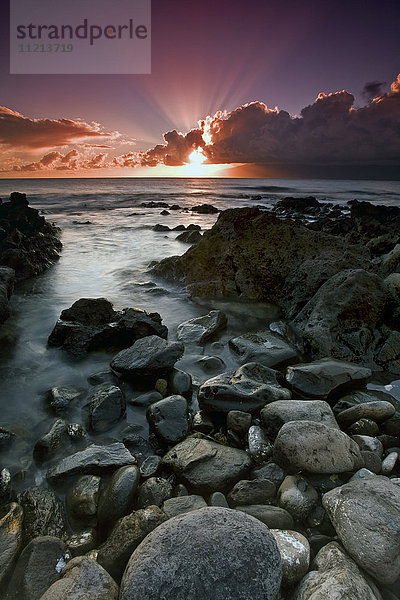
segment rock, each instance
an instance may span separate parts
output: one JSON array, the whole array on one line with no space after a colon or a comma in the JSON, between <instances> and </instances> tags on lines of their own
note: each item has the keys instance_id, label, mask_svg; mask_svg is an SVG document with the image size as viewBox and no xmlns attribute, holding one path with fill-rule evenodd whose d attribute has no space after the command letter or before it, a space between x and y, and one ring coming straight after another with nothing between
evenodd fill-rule
<instances>
[{"instance_id":1,"label":"rock","mask_svg":"<svg viewBox=\"0 0 400 600\"><path fill-rule=\"evenodd\" d=\"M394 329L389 335L379 352L377 359L378 363L382 364L386 369L396 374L400 373L400 332Z\"/></svg>"},{"instance_id":2,"label":"rock","mask_svg":"<svg viewBox=\"0 0 400 600\"><path fill-rule=\"evenodd\" d=\"M109 574L95 561L89 558L83 556L79 556L72 559L62 570L60 579L53 584L43 595L40 600L75 600L86 598L90 598L90 600L118 600L118 586Z\"/></svg>"},{"instance_id":3,"label":"rock","mask_svg":"<svg viewBox=\"0 0 400 600\"><path fill-rule=\"evenodd\" d=\"M160 224L156 224L152 229L156 232L165 232L170 231L170 227L165 225Z\"/></svg>"},{"instance_id":4,"label":"rock","mask_svg":"<svg viewBox=\"0 0 400 600\"><path fill-rule=\"evenodd\" d=\"M211 493L215 491L223 491L245 475L250 466L250 459L244 451L219 444L208 440L191 438L187 438L169 451L162 459L161 464L172 469L178 477L182 478L183 482L193 488L197 493Z\"/></svg>"},{"instance_id":5,"label":"rock","mask_svg":"<svg viewBox=\"0 0 400 600\"><path fill-rule=\"evenodd\" d=\"M80 396L80 392L72 388L59 387L55 387L50 390L47 393L46 399L52 411L58 416L63 416L67 414L70 406L72 402Z\"/></svg>"},{"instance_id":6,"label":"rock","mask_svg":"<svg viewBox=\"0 0 400 600\"><path fill-rule=\"evenodd\" d=\"M358 469L363 466L363 462L358 445L349 437L345 433L322 424L310 421L291 421L282 426L275 441L274 448L274 461L284 468L292 472L299 470L307 471L311 473L339 473Z\"/></svg>"},{"instance_id":7,"label":"rock","mask_svg":"<svg viewBox=\"0 0 400 600\"><path fill-rule=\"evenodd\" d=\"M236 410L230 410L227 415L227 428L233 431L241 437L244 437L247 433L251 425L251 421L252 419L250 414L242 411Z\"/></svg>"},{"instance_id":8,"label":"rock","mask_svg":"<svg viewBox=\"0 0 400 600\"><path fill-rule=\"evenodd\" d=\"M97 559L98 563L105 568L115 581L119 582L124 572L126 566L133 552L144 538L154 529L168 519L165 513L155 506L151 506L124 517L117 522L106 542L100 547Z\"/></svg>"},{"instance_id":9,"label":"rock","mask_svg":"<svg viewBox=\"0 0 400 600\"><path fill-rule=\"evenodd\" d=\"M297 362L298 356L296 350L287 343L283 338L268 331L260 331L255 333L249 333L233 339L229 340L229 346L233 353L239 357L242 362L256 362L270 368L279 368Z\"/></svg>"},{"instance_id":10,"label":"rock","mask_svg":"<svg viewBox=\"0 0 400 600\"><path fill-rule=\"evenodd\" d=\"M147 410L146 415L150 428L156 435L161 442L168 445L175 444L183 440L187 436L189 429L189 420L187 400L183 396L173 395L153 403Z\"/></svg>"},{"instance_id":11,"label":"rock","mask_svg":"<svg viewBox=\"0 0 400 600\"><path fill-rule=\"evenodd\" d=\"M181 514L197 510L201 508L207 507L207 503L205 501L201 496L197 495L188 495L186 496L176 497L168 499L163 503L162 508L168 518L171 518Z\"/></svg>"},{"instance_id":12,"label":"rock","mask_svg":"<svg viewBox=\"0 0 400 600\"><path fill-rule=\"evenodd\" d=\"M347 428L347 433L350 435L362 435L375 436L379 435L379 427L376 422L369 419L360 419L354 423Z\"/></svg>"},{"instance_id":13,"label":"rock","mask_svg":"<svg viewBox=\"0 0 400 600\"><path fill-rule=\"evenodd\" d=\"M363 386L367 380L371 377L371 370L357 365L327 358L312 362L288 367L286 375L286 379L294 391L304 397L324 399L330 398L345 390Z\"/></svg>"},{"instance_id":14,"label":"rock","mask_svg":"<svg viewBox=\"0 0 400 600\"><path fill-rule=\"evenodd\" d=\"M363 435L353 435L352 438L358 445L361 451L365 451L374 452L380 459L383 454L383 447L381 442L377 438L369 436Z\"/></svg>"},{"instance_id":15,"label":"rock","mask_svg":"<svg viewBox=\"0 0 400 600\"><path fill-rule=\"evenodd\" d=\"M48 342L50 346L61 347L72 355L80 356L94 350L112 350L118 348L126 348L132 345L136 340L153 335L166 339L168 331L166 327L161 324L162 319L158 313L149 314L138 308L127 308L120 311L114 311L111 303L104 298L92 299L82 298L73 304L70 308L63 311L52 332L49 337Z\"/></svg>"},{"instance_id":16,"label":"rock","mask_svg":"<svg viewBox=\"0 0 400 600\"><path fill-rule=\"evenodd\" d=\"M96 519L100 483L102 479L98 476L92 475L85 475L77 479L66 495L66 506L71 520L76 519L79 521L83 521L85 525L94 526L98 523Z\"/></svg>"},{"instance_id":17,"label":"rock","mask_svg":"<svg viewBox=\"0 0 400 600\"><path fill-rule=\"evenodd\" d=\"M209 507L175 517L162 524L145 539L135 551L130 559L121 584L120 600L129 600L135 597L145 597L149 600L159 600L161 595L167 600L217 598L221 600L246 600L250 597L256 600L274 600L277 596L281 580L281 565L280 556L273 536L265 526L248 516L224 508ZM183 546L186 552L180 551ZM240 571L241 577L236 576Z\"/></svg>"},{"instance_id":18,"label":"rock","mask_svg":"<svg viewBox=\"0 0 400 600\"><path fill-rule=\"evenodd\" d=\"M210 417L202 411L199 411L194 414L192 421L192 428L194 431L203 433L207 435L211 433L214 429L214 424Z\"/></svg>"},{"instance_id":19,"label":"rock","mask_svg":"<svg viewBox=\"0 0 400 600\"><path fill-rule=\"evenodd\" d=\"M232 410L238 410L251 413L257 411L268 403L281 398L288 400L291 396L290 391L278 384L276 371L257 363L247 363L235 371L226 372L206 381L199 389L198 398L200 408L208 413L218 412L227 413Z\"/></svg>"},{"instance_id":20,"label":"rock","mask_svg":"<svg viewBox=\"0 0 400 600\"><path fill-rule=\"evenodd\" d=\"M8 304L10 299L13 292L15 279L15 274L14 270L8 267L0 267L0 324L4 322L10 315L10 312Z\"/></svg>"},{"instance_id":21,"label":"rock","mask_svg":"<svg viewBox=\"0 0 400 600\"><path fill-rule=\"evenodd\" d=\"M49 432L37 441L34 448L33 455L36 461L41 462L54 457L59 451L68 449L70 441L67 423L61 419L57 419L50 428Z\"/></svg>"},{"instance_id":22,"label":"rock","mask_svg":"<svg viewBox=\"0 0 400 600\"><path fill-rule=\"evenodd\" d=\"M11 482L11 476L10 472L7 468L3 468L0 472L0 507L10 502L11 498L12 489Z\"/></svg>"},{"instance_id":23,"label":"rock","mask_svg":"<svg viewBox=\"0 0 400 600\"><path fill-rule=\"evenodd\" d=\"M151 477L144 482L139 488L137 494L136 505L139 510L150 506L161 506L165 501L171 497L172 493L172 486L170 482L161 477Z\"/></svg>"},{"instance_id":24,"label":"rock","mask_svg":"<svg viewBox=\"0 0 400 600\"><path fill-rule=\"evenodd\" d=\"M282 577L284 585L291 585L301 580L308 571L310 560L310 546L308 540L301 534L296 531L272 529L271 532L275 539L280 553L282 564Z\"/></svg>"},{"instance_id":25,"label":"rock","mask_svg":"<svg viewBox=\"0 0 400 600\"><path fill-rule=\"evenodd\" d=\"M386 475L387 476L391 474L397 462L399 457L399 453L397 452L390 452L385 458L382 462L381 467L381 471L382 475Z\"/></svg>"},{"instance_id":26,"label":"rock","mask_svg":"<svg viewBox=\"0 0 400 600\"><path fill-rule=\"evenodd\" d=\"M3 450L9 448L15 438L16 437L14 433L2 427L0 427L0 450Z\"/></svg>"},{"instance_id":27,"label":"rock","mask_svg":"<svg viewBox=\"0 0 400 600\"><path fill-rule=\"evenodd\" d=\"M178 342L169 342L159 337L153 335L142 338L133 344L133 345L117 354L110 363L113 370L128 378L145 378L151 380L167 375L173 368L176 361L183 355L184 347L182 343Z\"/></svg>"},{"instance_id":28,"label":"rock","mask_svg":"<svg viewBox=\"0 0 400 600\"><path fill-rule=\"evenodd\" d=\"M314 566L317 570L310 571L299 584L293 596L293 600L311 600L315 598L322 600L347 600L351 598L355 600L383 600L381 595L371 580L367 580L364 574L337 542L330 542L319 551L314 561Z\"/></svg>"},{"instance_id":29,"label":"rock","mask_svg":"<svg viewBox=\"0 0 400 600\"><path fill-rule=\"evenodd\" d=\"M378 328L383 322L385 312L386 296L382 279L376 275L361 269L348 269L336 274L326 281L298 314L295 320L295 324L302 332L305 352L315 359L331 356L337 359L355 362L360 362L364 365L374 366L373 339L371 331Z\"/></svg>"},{"instance_id":30,"label":"rock","mask_svg":"<svg viewBox=\"0 0 400 600\"><path fill-rule=\"evenodd\" d=\"M316 490L306 479L299 475L294 476L287 476L282 483L278 491L278 503L280 507L288 511L296 521L304 521L316 506L319 498Z\"/></svg>"},{"instance_id":31,"label":"rock","mask_svg":"<svg viewBox=\"0 0 400 600\"><path fill-rule=\"evenodd\" d=\"M92 528L88 528L78 533L72 534L67 540L67 545L73 557L77 556L81 556L87 553L96 548L97 542L96 530Z\"/></svg>"},{"instance_id":32,"label":"rock","mask_svg":"<svg viewBox=\"0 0 400 600\"><path fill-rule=\"evenodd\" d=\"M395 414L395 408L391 403L383 401L376 401L374 402L367 402L349 408L339 413L336 418L341 427L345 428L362 418L374 420L376 422L383 422Z\"/></svg>"},{"instance_id":33,"label":"rock","mask_svg":"<svg viewBox=\"0 0 400 600\"><path fill-rule=\"evenodd\" d=\"M190 374L175 368L174 368L169 376L168 381L168 390L171 395L175 394L180 395L184 397L190 402L192 398L193 389L192 382L192 378Z\"/></svg>"},{"instance_id":34,"label":"rock","mask_svg":"<svg viewBox=\"0 0 400 600\"><path fill-rule=\"evenodd\" d=\"M212 506L217 506L227 508L229 508L229 505L225 496L222 492L214 492L210 497L209 501L209 505Z\"/></svg>"},{"instance_id":35,"label":"rock","mask_svg":"<svg viewBox=\"0 0 400 600\"><path fill-rule=\"evenodd\" d=\"M160 215L165 216L171 215L170 214L170 212L164 209L164 211L163 209L160 213Z\"/></svg>"},{"instance_id":36,"label":"rock","mask_svg":"<svg viewBox=\"0 0 400 600\"><path fill-rule=\"evenodd\" d=\"M267 479L257 479L253 480L242 480L235 484L235 485L229 493L227 497L229 503L233 508L240 505L263 504L267 504L273 500L276 492L276 488L274 484Z\"/></svg>"},{"instance_id":37,"label":"rock","mask_svg":"<svg viewBox=\"0 0 400 600\"><path fill-rule=\"evenodd\" d=\"M122 390L114 385L102 384L94 389L90 399L85 408L88 413L89 425L92 430L97 433L109 430L125 416L126 408L126 401Z\"/></svg>"},{"instance_id":38,"label":"rock","mask_svg":"<svg viewBox=\"0 0 400 600\"><path fill-rule=\"evenodd\" d=\"M294 524L292 516L285 510L276 506L264 505L239 505L234 509L250 515L264 523L270 528L285 529L292 529Z\"/></svg>"},{"instance_id":39,"label":"rock","mask_svg":"<svg viewBox=\"0 0 400 600\"><path fill-rule=\"evenodd\" d=\"M250 455L256 463L266 462L271 457L273 452L273 448L272 444L268 438L265 430L258 426L250 426L248 433L248 450Z\"/></svg>"},{"instance_id":40,"label":"rock","mask_svg":"<svg viewBox=\"0 0 400 600\"><path fill-rule=\"evenodd\" d=\"M11 503L0 508L0 589L4 590L8 577L13 568L21 547L22 539L22 526L23 512L21 506L15 503Z\"/></svg>"},{"instance_id":41,"label":"rock","mask_svg":"<svg viewBox=\"0 0 400 600\"><path fill-rule=\"evenodd\" d=\"M192 244L196 244L201 240L202 236L200 232L196 230L192 230L190 231L185 231L177 236L176 240L186 243Z\"/></svg>"},{"instance_id":42,"label":"rock","mask_svg":"<svg viewBox=\"0 0 400 600\"><path fill-rule=\"evenodd\" d=\"M220 357L214 356L204 356L196 361L196 364L200 365L204 372L213 372L220 371L226 366L224 361Z\"/></svg>"},{"instance_id":43,"label":"rock","mask_svg":"<svg viewBox=\"0 0 400 600\"><path fill-rule=\"evenodd\" d=\"M382 460L378 457L376 453L367 451L360 451L364 462L364 467L377 474L381 472L382 468ZM382 473L386 475L388 473Z\"/></svg>"},{"instance_id":44,"label":"rock","mask_svg":"<svg viewBox=\"0 0 400 600\"><path fill-rule=\"evenodd\" d=\"M66 554L67 548L64 542L55 537L45 536L47 537L38 537L31 541L24 549L19 558L10 583L7 598L9 600L39 600L52 584L60 577L56 567L60 559Z\"/></svg>"},{"instance_id":45,"label":"rock","mask_svg":"<svg viewBox=\"0 0 400 600\"><path fill-rule=\"evenodd\" d=\"M203 344L219 331L226 327L227 321L226 315L221 310L214 310L200 317L188 320L178 325L177 332L178 340L185 343Z\"/></svg>"},{"instance_id":46,"label":"rock","mask_svg":"<svg viewBox=\"0 0 400 600\"><path fill-rule=\"evenodd\" d=\"M140 475L145 478L150 477L156 473L160 465L161 457L156 455L152 455L147 457L140 466Z\"/></svg>"},{"instance_id":47,"label":"rock","mask_svg":"<svg viewBox=\"0 0 400 600\"><path fill-rule=\"evenodd\" d=\"M55 466L50 468L47 472L47 479L54 480L77 474L93 474L113 471L120 467L135 464L136 460L122 443L117 442L104 446L93 444L83 450L69 456L63 459Z\"/></svg>"},{"instance_id":48,"label":"rock","mask_svg":"<svg viewBox=\"0 0 400 600\"><path fill-rule=\"evenodd\" d=\"M164 397L157 391L153 391L141 395L129 401L129 405L130 404L143 407L147 407L156 402Z\"/></svg>"},{"instance_id":49,"label":"rock","mask_svg":"<svg viewBox=\"0 0 400 600\"><path fill-rule=\"evenodd\" d=\"M175 498L185 497L189 495L187 488L182 484L178 484L173 488L172 493L172 497Z\"/></svg>"},{"instance_id":50,"label":"rock","mask_svg":"<svg viewBox=\"0 0 400 600\"><path fill-rule=\"evenodd\" d=\"M31 487L18 495L18 501L23 510L23 528L24 546L34 538L44 536L50 536L59 538L65 540L67 536L66 529L67 529L65 513L62 504L53 491L47 488Z\"/></svg>"},{"instance_id":51,"label":"rock","mask_svg":"<svg viewBox=\"0 0 400 600\"><path fill-rule=\"evenodd\" d=\"M260 466L256 466L250 473L251 479L258 479L258 478L270 480L277 488L279 488L284 479L286 474L280 466L273 462L269 462L268 464L264 464Z\"/></svg>"},{"instance_id":52,"label":"rock","mask_svg":"<svg viewBox=\"0 0 400 600\"><path fill-rule=\"evenodd\" d=\"M318 422L335 429L339 428L332 410L327 402L318 400L309 400L305 401L297 400L279 400L269 404L260 411L261 423L270 437L274 440L281 427L286 423L292 421L304 420Z\"/></svg>"},{"instance_id":53,"label":"rock","mask_svg":"<svg viewBox=\"0 0 400 600\"><path fill-rule=\"evenodd\" d=\"M139 468L135 465L129 465L121 468L115 471L101 494L98 504L97 516L100 527L107 529L112 525L120 518L132 512L134 505L134 501L139 483L140 477L140 473Z\"/></svg>"},{"instance_id":54,"label":"rock","mask_svg":"<svg viewBox=\"0 0 400 600\"><path fill-rule=\"evenodd\" d=\"M201 205L197 205L191 208L190 210L197 213L202 214L215 214L219 212L219 210L213 206L209 204L203 204Z\"/></svg>"},{"instance_id":55,"label":"rock","mask_svg":"<svg viewBox=\"0 0 400 600\"><path fill-rule=\"evenodd\" d=\"M398 508L400 504L400 488L390 482L388 478L380 476L369 478L357 479L327 493L323 496L323 505L329 516L343 545L357 564L381 583L393 583L400 576L400 514ZM350 521L351 527L347 526Z\"/></svg>"}]
</instances>

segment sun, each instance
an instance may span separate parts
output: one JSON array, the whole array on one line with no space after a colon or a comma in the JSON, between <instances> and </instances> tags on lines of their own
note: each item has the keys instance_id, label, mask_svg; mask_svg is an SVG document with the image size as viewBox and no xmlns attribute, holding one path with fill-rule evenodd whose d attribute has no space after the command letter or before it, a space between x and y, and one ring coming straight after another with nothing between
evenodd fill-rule
<instances>
[{"instance_id":1,"label":"sun","mask_svg":"<svg viewBox=\"0 0 400 600\"><path fill-rule=\"evenodd\" d=\"M207 159L202 148L198 147L192 151L188 158L189 164L194 166L198 166L203 164Z\"/></svg>"}]
</instances>

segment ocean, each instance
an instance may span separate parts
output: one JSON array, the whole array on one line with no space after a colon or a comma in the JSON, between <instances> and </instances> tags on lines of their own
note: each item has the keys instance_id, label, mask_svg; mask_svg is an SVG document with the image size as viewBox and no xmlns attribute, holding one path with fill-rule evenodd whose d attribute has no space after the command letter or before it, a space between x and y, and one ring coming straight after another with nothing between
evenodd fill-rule
<instances>
[{"instance_id":1,"label":"ocean","mask_svg":"<svg viewBox=\"0 0 400 600\"><path fill-rule=\"evenodd\" d=\"M18 474L21 489L43 480L43 471L32 462L32 449L36 440L47 431L52 420L45 403L45 391L56 386L71 386L83 390L88 388L87 377L93 373L107 369L111 356L99 351L80 361L69 358L61 349L47 348L47 339L61 311L81 297L106 297L119 309L130 306L160 312L173 340L176 336L176 325L185 320L206 313L212 308L223 308L228 316L228 328L222 337L222 343L237 334L266 327L270 322L279 318L278 308L265 304L246 304L238 302L205 301L197 303L190 300L182 287L154 279L148 272L150 262L185 252L189 246L176 240L177 232L154 232L153 227L158 223L169 226L199 224L203 230L210 228L216 220L216 215L202 215L188 211L194 205L208 203L222 210L227 208L258 205L269 206L282 197L312 195L322 202L344 203L352 199L388 204L400 204L400 182L371 181L170 178L68 179L36 179L0 180L0 197L6 199L12 191L25 192L32 207L38 209L46 218L61 228L63 248L60 260L39 278L19 284L11 300L12 317L0 329L0 425L14 431L18 437L11 457L5 457L13 475ZM209 378L197 363L203 350L193 347L176 366L192 373L195 384ZM144 411L129 405L127 419L148 433ZM182 206L165 216L160 215L162 208L145 208L140 204L150 201ZM228 369L237 364L226 348L220 354ZM393 392L400 396L400 381L391 382ZM207 345L203 354L213 352ZM132 390L131 396L139 394Z\"/></svg>"}]
</instances>

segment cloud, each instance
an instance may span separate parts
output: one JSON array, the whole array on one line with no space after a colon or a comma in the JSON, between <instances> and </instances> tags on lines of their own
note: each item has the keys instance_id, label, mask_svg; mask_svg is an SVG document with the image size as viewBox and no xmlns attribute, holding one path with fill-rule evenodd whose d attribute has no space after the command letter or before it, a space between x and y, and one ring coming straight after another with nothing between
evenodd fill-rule
<instances>
[{"instance_id":1,"label":"cloud","mask_svg":"<svg viewBox=\"0 0 400 600\"><path fill-rule=\"evenodd\" d=\"M35 149L50 148L67 145L78 140L89 138L115 138L118 134L117 132L109 133L102 131L100 125L96 123L89 124L81 120L59 119L35 119L29 118L7 107L0 106L0 142L3 146L12 148Z\"/></svg>"},{"instance_id":2,"label":"cloud","mask_svg":"<svg viewBox=\"0 0 400 600\"><path fill-rule=\"evenodd\" d=\"M365 100L369 102L383 93L383 88L386 84L386 82L372 81L374 82L367 82L363 88L362 95Z\"/></svg>"},{"instance_id":3,"label":"cloud","mask_svg":"<svg viewBox=\"0 0 400 600\"><path fill-rule=\"evenodd\" d=\"M103 153L88 157L79 153L75 148L65 154L55 151L45 154L39 161L23 164L17 164L12 167L15 172L36 171L49 171L53 170L64 171L75 171L107 168L111 165L106 160L106 154Z\"/></svg>"},{"instance_id":4,"label":"cloud","mask_svg":"<svg viewBox=\"0 0 400 600\"><path fill-rule=\"evenodd\" d=\"M139 153L141 164L152 166L162 163L168 165L181 165L188 161L188 157L193 148L201 147L210 163L298 164L303 163L326 164L393 161L399 163L400 151L400 74L387 93L376 97L365 107L354 108L354 96L345 90L328 94L320 93L312 105L304 107L299 117L293 117L284 110L270 109L262 102L250 102L230 112L220 111L199 122L199 127L185 134L172 131L164 135L165 144L158 145L144 153ZM379 82L374 82L377 90Z\"/></svg>"}]
</instances>

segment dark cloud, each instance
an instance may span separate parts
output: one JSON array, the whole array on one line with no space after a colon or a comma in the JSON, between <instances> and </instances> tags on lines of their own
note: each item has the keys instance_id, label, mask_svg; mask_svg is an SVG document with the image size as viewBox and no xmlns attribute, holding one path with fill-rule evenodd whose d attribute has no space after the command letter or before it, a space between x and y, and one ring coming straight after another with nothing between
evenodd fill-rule
<instances>
[{"instance_id":1,"label":"dark cloud","mask_svg":"<svg viewBox=\"0 0 400 600\"><path fill-rule=\"evenodd\" d=\"M367 82L364 87L362 92L362 96L365 100L369 102L382 94L384 86L386 85L386 82L372 81L374 82Z\"/></svg>"}]
</instances>

